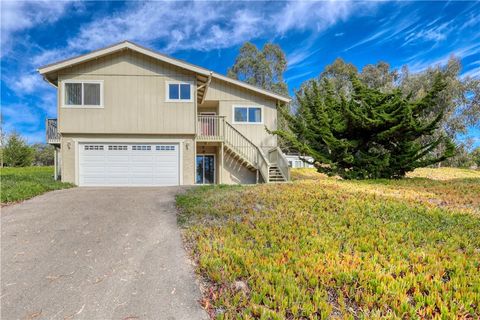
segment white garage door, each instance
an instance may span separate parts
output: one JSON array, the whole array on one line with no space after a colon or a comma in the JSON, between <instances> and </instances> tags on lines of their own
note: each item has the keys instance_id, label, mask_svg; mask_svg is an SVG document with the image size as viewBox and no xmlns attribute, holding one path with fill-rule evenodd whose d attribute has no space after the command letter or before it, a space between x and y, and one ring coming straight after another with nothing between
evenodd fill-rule
<instances>
[{"instance_id":1,"label":"white garage door","mask_svg":"<svg viewBox=\"0 0 480 320\"><path fill-rule=\"evenodd\" d=\"M179 185L179 144L147 144L97 143L79 143L79 186L166 186Z\"/></svg>"}]
</instances>

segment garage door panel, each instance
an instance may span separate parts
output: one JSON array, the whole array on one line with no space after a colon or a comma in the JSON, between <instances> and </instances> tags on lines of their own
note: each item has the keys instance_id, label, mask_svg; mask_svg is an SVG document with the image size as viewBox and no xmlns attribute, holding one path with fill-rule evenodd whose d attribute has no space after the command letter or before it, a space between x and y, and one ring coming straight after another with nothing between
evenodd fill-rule
<instances>
[{"instance_id":1,"label":"garage door panel","mask_svg":"<svg viewBox=\"0 0 480 320\"><path fill-rule=\"evenodd\" d=\"M104 171L105 173L105 169L104 167L96 166L84 165L83 168L82 172L88 174L96 174L103 175Z\"/></svg>"},{"instance_id":2,"label":"garage door panel","mask_svg":"<svg viewBox=\"0 0 480 320\"><path fill-rule=\"evenodd\" d=\"M103 144L80 144L79 151L79 184L86 186L148 186L179 185L179 150L178 145L172 144Z\"/></svg>"},{"instance_id":3,"label":"garage door panel","mask_svg":"<svg viewBox=\"0 0 480 320\"><path fill-rule=\"evenodd\" d=\"M130 157L127 155L108 155L108 159L109 163L114 163L118 162L123 163L130 162Z\"/></svg>"},{"instance_id":4,"label":"garage door panel","mask_svg":"<svg viewBox=\"0 0 480 320\"><path fill-rule=\"evenodd\" d=\"M84 155L81 162L88 162L90 163L96 161L105 161L105 155L97 154L99 155L86 154L88 155Z\"/></svg>"}]
</instances>

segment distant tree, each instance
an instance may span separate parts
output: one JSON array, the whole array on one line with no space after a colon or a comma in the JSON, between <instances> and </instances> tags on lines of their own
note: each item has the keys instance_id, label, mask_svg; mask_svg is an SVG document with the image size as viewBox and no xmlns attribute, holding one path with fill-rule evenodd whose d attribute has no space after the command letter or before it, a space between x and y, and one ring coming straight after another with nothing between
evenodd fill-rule
<instances>
[{"instance_id":1,"label":"distant tree","mask_svg":"<svg viewBox=\"0 0 480 320\"><path fill-rule=\"evenodd\" d=\"M469 126L480 127L480 80L467 77L461 77L461 61L457 58L452 56L445 66L437 66L429 68L422 72L413 74L409 72L407 67L403 67L402 78L399 85L402 91L406 95L411 95L412 99L417 99L422 97L431 87L437 74L441 74L443 76L446 86L440 95L435 108L431 110L428 116L433 117L439 112L443 112L444 114L438 134L446 134L453 138L457 135L466 133Z\"/></svg>"},{"instance_id":2,"label":"distant tree","mask_svg":"<svg viewBox=\"0 0 480 320\"><path fill-rule=\"evenodd\" d=\"M0 114L0 167L3 167L4 165L4 156L3 152L5 143L5 133L3 129L4 125L4 119L1 113Z\"/></svg>"},{"instance_id":3,"label":"distant tree","mask_svg":"<svg viewBox=\"0 0 480 320\"><path fill-rule=\"evenodd\" d=\"M4 147L3 148L3 152L4 164L8 166L15 167L20 167L29 166L32 164L33 156L33 151L31 147L27 145L26 141L17 133L13 132L8 136Z\"/></svg>"},{"instance_id":4,"label":"distant tree","mask_svg":"<svg viewBox=\"0 0 480 320\"><path fill-rule=\"evenodd\" d=\"M37 143L32 146L32 148L34 152L34 161L33 161L35 165L46 166L50 166L54 164L54 148L52 145L41 143Z\"/></svg>"},{"instance_id":5,"label":"distant tree","mask_svg":"<svg viewBox=\"0 0 480 320\"><path fill-rule=\"evenodd\" d=\"M227 75L232 78L244 81L250 84L285 96L289 96L288 88L283 75L287 67L287 63L286 56L280 46L272 43L266 43L261 51L253 44L249 42L245 42L241 48L233 66L228 71ZM287 131L286 121L280 114L277 118L277 127ZM279 139L278 143L281 148L289 148L282 139Z\"/></svg>"},{"instance_id":6,"label":"distant tree","mask_svg":"<svg viewBox=\"0 0 480 320\"><path fill-rule=\"evenodd\" d=\"M455 155L448 159L447 159L441 163L442 166L453 167L465 168L469 168L475 165L475 162L472 155L469 151L471 148L471 143L468 141L466 142L457 143L455 147Z\"/></svg>"},{"instance_id":7,"label":"distant tree","mask_svg":"<svg viewBox=\"0 0 480 320\"><path fill-rule=\"evenodd\" d=\"M278 45L271 43L266 43L261 51L256 46L250 42L246 42L242 46L233 66L228 69L227 75L232 78L244 81L248 83L283 95L288 96L288 87L284 80L283 75L287 67L287 62L285 54Z\"/></svg>"},{"instance_id":8,"label":"distant tree","mask_svg":"<svg viewBox=\"0 0 480 320\"><path fill-rule=\"evenodd\" d=\"M477 167L478 168L480 168L480 147L477 147L472 151L470 155L472 160Z\"/></svg>"},{"instance_id":9,"label":"distant tree","mask_svg":"<svg viewBox=\"0 0 480 320\"><path fill-rule=\"evenodd\" d=\"M285 109L280 109L289 124L289 131L278 130L273 132L284 138L303 154L312 156L318 171L330 175L339 175L346 179L385 178L397 178L418 167L424 167L444 160L453 155L454 146L447 137L440 137L428 143L422 142L423 137L430 136L434 133L443 117L442 111L432 120L427 120L421 116L436 107L436 99L446 86L441 77L437 77L432 87L422 98L415 100L403 96L399 89L388 93L366 86L359 78L357 74L352 73L349 78L352 89L349 98L344 95L338 96L333 80L325 77L320 80L312 80L297 93L298 111L293 115ZM440 155L432 155L432 151L439 145L444 145L445 151Z\"/></svg>"},{"instance_id":10,"label":"distant tree","mask_svg":"<svg viewBox=\"0 0 480 320\"><path fill-rule=\"evenodd\" d=\"M380 61L376 64L371 64L364 66L359 76L362 81L370 88L377 89L383 92L389 92L396 88L399 78L400 78L398 70L392 70L390 66L387 62Z\"/></svg>"},{"instance_id":11,"label":"distant tree","mask_svg":"<svg viewBox=\"0 0 480 320\"><path fill-rule=\"evenodd\" d=\"M332 87L333 92L339 97L341 96L350 97L353 90L353 87L351 81L351 74L358 74L358 70L354 65L350 63L346 63L342 58L338 58L331 64L326 66L324 70L320 75L319 79L329 79L328 85ZM321 81L319 85L324 85Z\"/></svg>"}]
</instances>

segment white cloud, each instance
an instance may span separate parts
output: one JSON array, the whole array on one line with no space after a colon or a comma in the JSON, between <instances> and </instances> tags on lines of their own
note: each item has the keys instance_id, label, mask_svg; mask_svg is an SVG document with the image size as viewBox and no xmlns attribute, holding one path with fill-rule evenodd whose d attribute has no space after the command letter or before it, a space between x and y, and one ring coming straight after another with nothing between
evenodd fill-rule
<instances>
[{"instance_id":1,"label":"white cloud","mask_svg":"<svg viewBox=\"0 0 480 320\"><path fill-rule=\"evenodd\" d=\"M73 3L66 1L52 1L40 0L38 1L2 1L0 5L1 7L1 34L2 56L6 53L14 41L13 35L17 32L27 29L33 28L35 25L42 24L50 24L61 18L65 13L68 6Z\"/></svg>"},{"instance_id":2,"label":"white cloud","mask_svg":"<svg viewBox=\"0 0 480 320\"><path fill-rule=\"evenodd\" d=\"M408 34L405 38L404 46L405 45L419 41L430 41L439 42L445 40L449 34L453 29L449 21L445 23L428 28L428 27L417 32L412 32Z\"/></svg>"},{"instance_id":3,"label":"white cloud","mask_svg":"<svg viewBox=\"0 0 480 320\"><path fill-rule=\"evenodd\" d=\"M354 2L342 1L314 2L315 1L297 1L293 2L289 2L277 13L272 16L272 21L278 33L284 33L291 30L301 30L312 29L318 32L322 31L340 21L344 21L362 6L360 6Z\"/></svg>"},{"instance_id":4,"label":"white cloud","mask_svg":"<svg viewBox=\"0 0 480 320\"><path fill-rule=\"evenodd\" d=\"M291 30L302 31L308 30L313 31L312 41L306 41L304 46L289 56L291 65L297 65L316 52L311 50L311 43L321 32L340 21L344 21L352 15L364 12L375 5L364 6L353 2L182 2L128 2L124 8L101 16L80 25L68 39L64 39L64 45L53 48L44 49L34 42L21 45L29 48L28 59L23 59L21 50L17 51L13 58L21 61L16 69L6 70L2 79L10 78L14 74L18 81L4 81L15 93L20 100L24 98L28 101L32 96L36 96L38 102L34 105L23 104L7 107L6 112L15 110L17 117L9 117L10 125L37 128L30 122L42 117L55 115L55 92L33 71L40 66L125 40L131 40L147 46L155 47L166 53L192 49L202 51L208 51L236 46L246 41L261 38L273 39ZM18 43L17 34L41 24L52 24L64 16L71 2L56 2L41 1L37 2L2 3L2 44Z\"/></svg>"},{"instance_id":5,"label":"white cloud","mask_svg":"<svg viewBox=\"0 0 480 320\"><path fill-rule=\"evenodd\" d=\"M30 94L40 89L44 89L49 86L44 82L39 74L35 73L24 73L17 76L16 80L11 82L10 87L16 92L22 94Z\"/></svg>"},{"instance_id":6,"label":"white cloud","mask_svg":"<svg viewBox=\"0 0 480 320\"><path fill-rule=\"evenodd\" d=\"M39 65L98 48L127 39L148 45L153 43L162 51L168 53L190 49L205 51L236 46L248 40L264 37L279 36L290 30L303 30L310 29L316 32L322 31L340 21L346 20L349 16L366 12L377 4L360 4L346 1L338 2L278 2L174 2L165 2L130 3L123 11L116 12L82 25L77 34L68 39L66 47L45 51L33 58L33 63Z\"/></svg>"},{"instance_id":7,"label":"white cloud","mask_svg":"<svg viewBox=\"0 0 480 320\"><path fill-rule=\"evenodd\" d=\"M399 9L398 12L386 19L383 19L378 22L380 22L379 26L375 32L353 44L343 51L348 51L355 48L363 45L375 43L373 44L377 45L382 44L387 42L404 36L406 32L413 32L421 27L420 18L416 13L409 14L408 18L402 18L401 15L402 13Z\"/></svg>"},{"instance_id":8,"label":"white cloud","mask_svg":"<svg viewBox=\"0 0 480 320\"><path fill-rule=\"evenodd\" d=\"M478 79L480 80L480 67L475 67L477 68L473 68L468 71L464 72L462 75L462 77L468 77Z\"/></svg>"},{"instance_id":9,"label":"white cloud","mask_svg":"<svg viewBox=\"0 0 480 320\"><path fill-rule=\"evenodd\" d=\"M443 65L447 63L449 58L453 55L457 57L462 59L467 57L474 56L480 54L480 44L474 44L453 50L449 53L444 54L440 56L434 57L428 56L428 58L421 60L419 55L415 55L409 59L407 63L409 67L411 72L419 72L424 70L429 67L439 65Z\"/></svg>"}]
</instances>

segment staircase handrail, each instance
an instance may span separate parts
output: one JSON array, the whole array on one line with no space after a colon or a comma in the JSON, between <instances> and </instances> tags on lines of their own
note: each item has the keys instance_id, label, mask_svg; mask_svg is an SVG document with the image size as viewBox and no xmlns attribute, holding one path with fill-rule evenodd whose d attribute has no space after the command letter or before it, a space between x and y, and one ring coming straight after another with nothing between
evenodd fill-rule
<instances>
[{"instance_id":1,"label":"staircase handrail","mask_svg":"<svg viewBox=\"0 0 480 320\"><path fill-rule=\"evenodd\" d=\"M290 181L290 169L289 165L288 160L280 148L278 146L273 148L268 151L269 159L270 162L276 162L277 166L279 169L285 180L286 181ZM276 161L272 161L271 157L271 153L274 153L272 152L276 152Z\"/></svg>"},{"instance_id":2,"label":"staircase handrail","mask_svg":"<svg viewBox=\"0 0 480 320\"><path fill-rule=\"evenodd\" d=\"M260 148L249 139L237 129L228 122L229 121L224 120L225 126L226 129L230 129L236 136L234 137L230 136L225 129L225 143L232 147L238 153L258 169L267 184L269 181L269 170L270 164L263 153ZM242 150L239 145L235 145L233 139L237 139L237 143L240 142L246 144L247 150ZM254 152L250 154L250 150L254 150Z\"/></svg>"}]
</instances>

